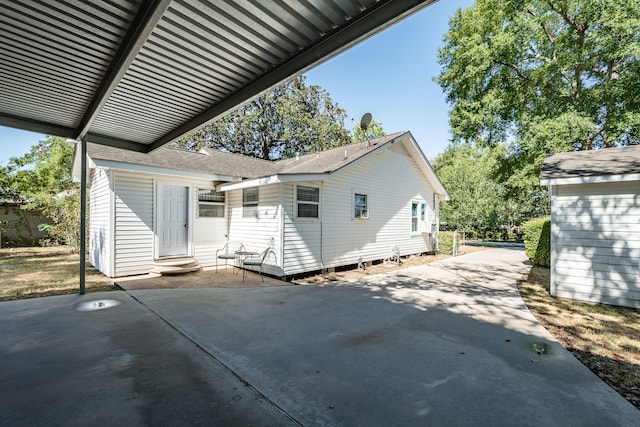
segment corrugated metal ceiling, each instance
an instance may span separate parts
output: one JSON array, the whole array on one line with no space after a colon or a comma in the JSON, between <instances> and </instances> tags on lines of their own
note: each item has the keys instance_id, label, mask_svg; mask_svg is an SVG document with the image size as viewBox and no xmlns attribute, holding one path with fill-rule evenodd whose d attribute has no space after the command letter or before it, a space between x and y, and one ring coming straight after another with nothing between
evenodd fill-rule
<instances>
[{"instance_id":1,"label":"corrugated metal ceiling","mask_svg":"<svg viewBox=\"0 0 640 427\"><path fill-rule=\"evenodd\" d=\"M75 139L86 137L93 142L146 152L153 150L218 117L283 81L329 58L408 15L430 4L436 0L303 0L297 1L275 0L216 1L206 0L11 0L0 3L0 124Z\"/></svg>"}]
</instances>

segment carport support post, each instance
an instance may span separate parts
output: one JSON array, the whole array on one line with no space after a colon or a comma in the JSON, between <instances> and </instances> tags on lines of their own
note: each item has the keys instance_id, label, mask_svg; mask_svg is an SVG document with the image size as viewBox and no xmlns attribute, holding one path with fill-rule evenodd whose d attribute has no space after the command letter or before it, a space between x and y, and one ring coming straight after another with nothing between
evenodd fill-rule
<instances>
[{"instance_id":1,"label":"carport support post","mask_svg":"<svg viewBox=\"0 0 640 427\"><path fill-rule=\"evenodd\" d=\"M85 269L86 257L86 222L87 182L87 137L85 136L80 140L81 148L81 168L80 191L80 257L79 280L79 292L81 296L85 294L86 273Z\"/></svg>"}]
</instances>

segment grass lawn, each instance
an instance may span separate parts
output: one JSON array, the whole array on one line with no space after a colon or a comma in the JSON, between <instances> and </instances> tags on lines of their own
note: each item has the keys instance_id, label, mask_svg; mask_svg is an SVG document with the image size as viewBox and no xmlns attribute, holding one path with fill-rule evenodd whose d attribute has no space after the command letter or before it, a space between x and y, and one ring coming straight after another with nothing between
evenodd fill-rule
<instances>
[{"instance_id":1,"label":"grass lawn","mask_svg":"<svg viewBox=\"0 0 640 427\"><path fill-rule=\"evenodd\" d=\"M79 255L71 253L68 248L59 246L43 248L37 247L11 249L7 248L0 249L0 301L64 294L78 293L79 289ZM86 275L86 292L114 290L113 282L100 273L94 268L87 264Z\"/></svg>"},{"instance_id":2,"label":"grass lawn","mask_svg":"<svg viewBox=\"0 0 640 427\"><path fill-rule=\"evenodd\" d=\"M550 272L548 268L534 267L518 284L520 292L529 309L534 315L557 340L579 360L630 402L640 409L640 311L626 308L577 302L572 300L552 297L549 294Z\"/></svg>"}]
</instances>

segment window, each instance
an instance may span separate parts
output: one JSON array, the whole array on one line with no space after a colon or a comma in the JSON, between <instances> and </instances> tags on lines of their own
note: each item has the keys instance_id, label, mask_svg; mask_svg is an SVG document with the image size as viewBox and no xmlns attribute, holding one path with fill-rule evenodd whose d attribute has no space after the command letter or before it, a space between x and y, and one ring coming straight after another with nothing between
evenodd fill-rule
<instances>
[{"instance_id":1,"label":"window","mask_svg":"<svg viewBox=\"0 0 640 427\"><path fill-rule=\"evenodd\" d=\"M419 230L424 233L424 232L428 232L431 230L430 229L427 224L427 217L428 219L427 211L427 206L426 202L422 202L420 205L420 221Z\"/></svg>"},{"instance_id":2,"label":"window","mask_svg":"<svg viewBox=\"0 0 640 427\"><path fill-rule=\"evenodd\" d=\"M412 202L411 213L411 231L413 232L417 232L418 230L418 207L419 203L415 202Z\"/></svg>"},{"instance_id":3,"label":"window","mask_svg":"<svg viewBox=\"0 0 640 427\"><path fill-rule=\"evenodd\" d=\"M319 188L296 186L297 210L297 218L319 218Z\"/></svg>"},{"instance_id":4,"label":"window","mask_svg":"<svg viewBox=\"0 0 640 427\"><path fill-rule=\"evenodd\" d=\"M198 217L214 217L221 218L225 216L225 192L218 192L213 189L197 189L198 199Z\"/></svg>"},{"instance_id":5,"label":"window","mask_svg":"<svg viewBox=\"0 0 640 427\"><path fill-rule=\"evenodd\" d=\"M258 186L253 188L248 188L243 190L243 217L247 218L249 217L258 218L258 203L259 197Z\"/></svg>"},{"instance_id":6,"label":"window","mask_svg":"<svg viewBox=\"0 0 640 427\"><path fill-rule=\"evenodd\" d=\"M368 204L367 195L363 194L354 193L354 218L359 219L365 219L369 218Z\"/></svg>"}]
</instances>

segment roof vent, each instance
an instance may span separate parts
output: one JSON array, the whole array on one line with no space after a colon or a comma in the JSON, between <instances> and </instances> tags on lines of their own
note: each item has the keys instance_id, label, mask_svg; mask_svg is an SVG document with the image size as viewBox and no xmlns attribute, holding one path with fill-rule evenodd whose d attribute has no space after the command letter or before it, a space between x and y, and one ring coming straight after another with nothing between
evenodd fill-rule
<instances>
[{"instance_id":1,"label":"roof vent","mask_svg":"<svg viewBox=\"0 0 640 427\"><path fill-rule=\"evenodd\" d=\"M346 148L344 151L344 159L345 161L348 157L348 152Z\"/></svg>"},{"instance_id":2,"label":"roof vent","mask_svg":"<svg viewBox=\"0 0 640 427\"><path fill-rule=\"evenodd\" d=\"M301 153L297 152L295 154L295 159L296 161L299 160L300 156L300 154Z\"/></svg>"}]
</instances>

